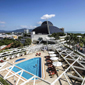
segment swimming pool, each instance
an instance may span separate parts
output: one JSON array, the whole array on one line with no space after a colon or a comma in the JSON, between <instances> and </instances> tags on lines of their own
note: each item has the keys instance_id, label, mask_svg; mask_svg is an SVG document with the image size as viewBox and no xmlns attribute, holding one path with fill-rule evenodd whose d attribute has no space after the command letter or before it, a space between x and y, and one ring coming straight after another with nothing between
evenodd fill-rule
<instances>
[{"instance_id":1,"label":"swimming pool","mask_svg":"<svg viewBox=\"0 0 85 85\"><path fill-rule=\"evenodd\" d=\"M33 58L29 60L16 64L16 66L17 66L29 72L34 74L35 75L39 76L40 78L42 76L41 71L41 58L39 57L37 58ZM25 72L23 72L22 77L25 77L23 78L28 79L32 77L33 76ZM21 70L15 67L11 70L15 72L17 72ZM21 74L20 72L19 75ZM11 68L10 67L10 69L11 69Z\"/></svg>"},{"instance_id":2,"label":"swimming pool","mask_svg":"<svg viewBox=\"0 0 85 85\"><path fill-rule=\"evenodd\" d=\"M16 62L26 59L24 58L19 58L21 59L18 59L14 62Z\"/></svg>"}]
</instances>

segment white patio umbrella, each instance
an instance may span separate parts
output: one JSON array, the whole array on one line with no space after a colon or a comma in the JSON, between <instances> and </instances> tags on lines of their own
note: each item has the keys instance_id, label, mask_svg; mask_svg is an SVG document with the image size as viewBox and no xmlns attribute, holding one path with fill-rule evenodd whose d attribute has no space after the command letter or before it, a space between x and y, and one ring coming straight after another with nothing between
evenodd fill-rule
<instances>
[{"instance_id":1,"label":"white patio umbrella","mask_svg":"<svg viewBox=\"0 0 85 85\"><path fill-rule=\"evenodd\" d=\"M50 54L54 54L56 52L52 51L47 52Z\"/></svg>"},{"instance_id":2,"label":"white patio umbrella","mask_svg":"<svg viewBox=\"0 0 85 85\"><path fill-rule=\"evenodd\" d=\"M58 56L55 54L50 54L51 58L52 57Z\"/></svg>"},{"instance_id":3,"label":"white patio umbrella","mask_svg":"<svg viewBox=\"0 0 85 85\"><path fill-rule=\"evenodd\" d=\"M29 54L29 51L26 51L26 55Z\"/></svg>"},{"instance_id":4,"label":"white patio umbrella","mask_svg":"<svg viewBox=\"0 0 85 85\"><path fill-rule=\"evenodd\" d=\"M62 63L60 62L53 62L53 65L56 66L62 66Z\"/></svg>"},{"instance_id":5,"label":"white patio umbrella","mask_svg":"<svg viewBox=\"0 0 85 85\"><path fill-rule=\"evenodd\" d=\"M54 60L58 60L58 57L52 57L49 59Z\"/></svg>"},{"instance_id":6,"label":"white patio umbrella","mask_svg":"<svg viewBox=\"0 0 85 85\"><path fill-rule=\"evenodd\" d=\"M15 56L19 57L21 55L19 53Z\"/></svg>"},{"instance_id":7,"label":"white patio umbrella","mask_svg":"<svg viewBox=\"0 0 85 85\"><path fill-rule=\"evenodd\" d=\"M0 58L0 60L3 60L3 58Z\"/></svg>"},{"instance_id":8,"label":"white patio umbrella","mask_svg":"<svg viewBox=\"0 0 85 85\"><path fill-rule=\"evenodd\" d=\"M6 60L9 60L10 59L9 55Z\"/></svg>"},{"instance_id":9,"label":"white patio umbrella","mask_svg":"<svg viewBox=\"0 0 85 85\"><path fill-rule=\"evenodd\" d=\"M12 55L11 58L14 58L14 55Z\"/></svg>"}]
</instances>

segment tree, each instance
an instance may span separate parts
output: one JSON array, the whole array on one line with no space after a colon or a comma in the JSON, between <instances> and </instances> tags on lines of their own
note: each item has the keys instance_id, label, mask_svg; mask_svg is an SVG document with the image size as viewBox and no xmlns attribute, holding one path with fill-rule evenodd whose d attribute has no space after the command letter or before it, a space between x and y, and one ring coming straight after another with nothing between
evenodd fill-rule
<instances>
[{"instance_id":1,"label":"tree","mask_svg":"<svg viewBox=\"0 0 85 85\"><path fill-rule=\"evenodd\" d=\"M30 45L31 43L31 39L29 38L28 37L25 41L24 45Z\"/></svg>"},{"instance_id":2,"label":"tree","mask_svg":"<svg viewBox=\"0 0 85 85\"><path fill-rule=\"evenodd\" d=\"M12 45L10 46L14 48L23 46L22 42L21 44L20 41L14 41Z\"/></svg>"},{"instance_id":3,"label":"tree","mask_svg":"<svg viewBox=\"0 0 85 85\"><path fill-rule=\"evenodd\" d=\"M3 45L8 45L16 40L5 38L2 40L0 40L0 46Z\"/></svg>"},{"instance_id":4,"label":"tree","mask_svg":"<svg viewBox=\"0 0 85 85\"><path fill-rule=\"evenodd\" d=\"M18 39L20 40L24 37L21 36L19 36Z\"/></svg>"}]
</instances>

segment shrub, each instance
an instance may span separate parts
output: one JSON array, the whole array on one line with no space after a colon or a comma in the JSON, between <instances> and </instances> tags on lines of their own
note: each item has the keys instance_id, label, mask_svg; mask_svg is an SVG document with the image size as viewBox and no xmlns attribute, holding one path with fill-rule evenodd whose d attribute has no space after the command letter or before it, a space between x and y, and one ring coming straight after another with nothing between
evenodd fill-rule
<instances>
[{"instance_id":1,"label":"shrub","mask_svg":"<svg viewBox=\"0 0 85 85\"><path fill-rule=\"evenodd\" d=\"M21 44L20 41L14 41L12 45L10 46L14 48L17 47L23 46L22 42Z\"/></svg>"},{"instance_id":2,"label":"shrub","mask_svg":"<svg viewBox=\"0 0 85 85\"><path fill-rule=\"evenodd\" d=\"M4 79L0 77L0 82L4 85L9 85Z\"/></svg>"},{"instance_id":3,"label":"shrub","mask_svg":"<svg viewBox=\"0 0 85 85\"><path fill-rule=\"evenodd\" d=\"M31 43L31 39L29 38L28 37L25 41L24 45L30 45Z\"/></svg>"},{"instance_id":4,"label":"shrub","mask_svg":"<svg viewBox=\"0 0 85 85\"><path fill-rule=\"evenodd\" d=\"M6 57L4 57L4 60L6 60Z\"/></svg>"}]
</instances>

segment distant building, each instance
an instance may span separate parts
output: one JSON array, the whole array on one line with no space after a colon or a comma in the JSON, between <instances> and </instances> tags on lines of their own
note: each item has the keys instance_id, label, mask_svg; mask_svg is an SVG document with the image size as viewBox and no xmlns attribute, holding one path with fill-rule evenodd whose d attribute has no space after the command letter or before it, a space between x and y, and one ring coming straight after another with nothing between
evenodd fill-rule
<instances>
[{"instance_id":1,"label":"distant building","mask_svg":"<svg viewBox=\"0 0 85 85\"><path fill-rule=\"evenodd\" d=\"M52 26L54 25L49 21L45 21L40 25L42 26L37 27L34 29L32 30L35 31L35 34L46 34L59 33L63 33L63 31L57 27L56 26Z\"/></svg>"},{"instance_id":2,"label":"distant building","mask_svg":"<svg viewBox=\"0 0 85 85\"><path fill-rule=\"evenodd\" d=\"M17 35L13 35L3 34L5 35L0 35L0 39L6 38L13 39L18 39L18 36Z\"/></svg>"},{"instance_id":3,"label":"distant building","mask_svg":"<svg viewBox=\"0 0 85 85\"><path fill-rule=\"evenodd\" d=\"M25 33L29 34L27 33L29 33L29 29L25 29L24 32Z\"/></svg>"},{"instance_id":4,"label":"distant building","mask_svg":"<svg viewBox=\"0 0 85 85\"><path fill-rule=\"evenodd\" d=\"M24 37L19 41L23 44L24 44L26 39L31 37Z\"/></svg>"}]
</instances>

